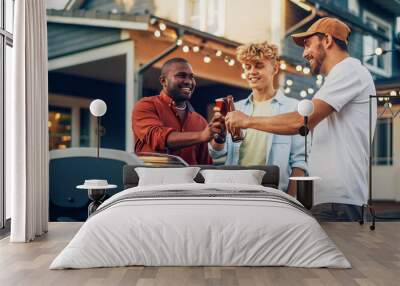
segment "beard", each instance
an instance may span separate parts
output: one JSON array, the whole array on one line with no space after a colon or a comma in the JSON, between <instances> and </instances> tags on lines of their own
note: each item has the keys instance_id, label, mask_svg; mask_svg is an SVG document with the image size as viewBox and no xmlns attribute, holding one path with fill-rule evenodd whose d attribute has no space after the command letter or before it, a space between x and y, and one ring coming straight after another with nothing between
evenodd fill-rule
<instances>
[{"instance_id":1,"label":"beard","mask_svg":"<svg viewBox=\"0 0 400 286\"><path fill-rule=\"evenodd\" d=\"M317 48L317 51L316 56L313 57L314 63L311 65L310 66L311 72L314 74L320 74L321 70L321 67L326 57L326 53L322 45L323 44L319 44Z\"/></svg>"},{"instance_id":2,"label":"beard","mask_svg":"<svg viewBox=\"0 0 400 286\"><path fill-rule=\"evenodd\" d=\"M186 92L183 92L181 88L184 87L179 85L174 85L168 84L166 88L167 92L168 95L176 102L180 102L190 100L194 90L194 87L192 87L192 89L190 93Z\"/></svg>"}]
</instances>

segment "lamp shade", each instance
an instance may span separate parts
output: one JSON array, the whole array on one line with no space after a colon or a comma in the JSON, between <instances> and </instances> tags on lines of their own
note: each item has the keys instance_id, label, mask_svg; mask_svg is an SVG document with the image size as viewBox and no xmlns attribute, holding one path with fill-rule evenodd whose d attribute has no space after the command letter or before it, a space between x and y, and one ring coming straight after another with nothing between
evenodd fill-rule
<instances>
[{"instance_id":1,"label":"lamp shade","mask_svg":"<svg viewBox=\"0 0 400 286\"><path fill-rule=\"evenodd\" d=\"M301 100L298 104L298 112L301 116L306 117L310 116L312 114L314 110L314 106L311 100L305 99L303 100Z\"/></svg>"},{"instance_id":2,"label":"lamp shade","mask_svg":"<svg viewBox=\"0 0 400 286\"><path fill-rule=\"evenodd\" d=\"M95 100L93 100L90 105L90 110L91 114L97 117L101 117L102 116L106 113L107 109L107 105L106 104L103 100L97 99Z\"/></svg>"}]
</instances>

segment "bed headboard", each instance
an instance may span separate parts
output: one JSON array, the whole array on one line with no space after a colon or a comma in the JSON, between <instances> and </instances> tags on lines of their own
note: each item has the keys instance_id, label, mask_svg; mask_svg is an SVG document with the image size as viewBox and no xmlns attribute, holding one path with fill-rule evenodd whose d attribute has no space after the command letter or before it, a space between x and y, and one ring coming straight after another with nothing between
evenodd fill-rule
<instances>
[{"instance_id":1,"label":"bed headboard","mask_svg":"<svg viewBox=\"0 0 400 286\"><path fill-rule=\"evenodd\" d=\"M223 165L219 166L207 165L197 165L203 169L210 169L233 170L239 170L254 169L267 171L262 180L262 185L267 187L278 188L279 184L279 167L274 165L264 166L250 166L246 167L240 166L227 166ZM176 165L170 166L154 166L132 165L125 165L123 168L123 179L124 189L135 187L138 185L139 178L135 170L136 167L140 167L157 168L161 167L166 168L174 168L181 167ZM195 177L195 181L199 183L204 183L204 179L200 173Z\"/></svg>"}]
</instances>

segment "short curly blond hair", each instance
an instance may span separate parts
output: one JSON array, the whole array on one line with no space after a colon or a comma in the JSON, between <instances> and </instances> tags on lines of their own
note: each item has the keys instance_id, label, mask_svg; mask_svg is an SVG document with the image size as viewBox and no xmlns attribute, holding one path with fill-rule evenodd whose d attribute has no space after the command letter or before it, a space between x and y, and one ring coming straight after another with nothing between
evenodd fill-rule
<instances>
[{"instance_id":1,"label":"short curly blond hair","mask_svg":"<svg viewBox=\"0 0 400 286\"><path fill-rule=\"evenodd\" d=\"M252 62L260 60L268 59L274 64L279 60L278 47L273 44L269 44L267 41L262 43L251 43L239 46L236 51L237 60L241 63Z\"/></svg>"}]
</instances>

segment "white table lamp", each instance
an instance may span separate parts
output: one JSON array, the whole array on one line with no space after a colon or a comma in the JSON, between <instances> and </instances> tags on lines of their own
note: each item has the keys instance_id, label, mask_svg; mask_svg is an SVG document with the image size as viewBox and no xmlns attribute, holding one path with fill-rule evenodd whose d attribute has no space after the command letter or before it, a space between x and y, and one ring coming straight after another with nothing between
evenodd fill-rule
<instances>
[{"instance_id":1,"label":"white table lamp","mask_svg":"<svg viewBox=\"0 0 400 286\"><path fill-rule=\"evenodd\" d=\"M105 102L104 101L99 99L96 99L92 101L90 105L90 111L93 116L97 117L97 138L98 136L97 145L97 157L99 158L100 138L101 134L100 129L100 118L105 114L107 110L107 106Z\"/></svg>"},{"instance_id":2,"label":"white table lamp","mask_svg":"<svg viewBox=\"0 0 400 286\"><path fill-rule=\"evenodd\" d=\"M304 124L299 130L300 135L305 137L305 162L307 162L307 136L309 132L308 123L308 119L311 114L312 116L312 114L314 110L314 106L312 101L307 99L303 99L305 100L300 101L298 105L298 113L302 116L304 117Z\"/></svg>"}]
</instances>

